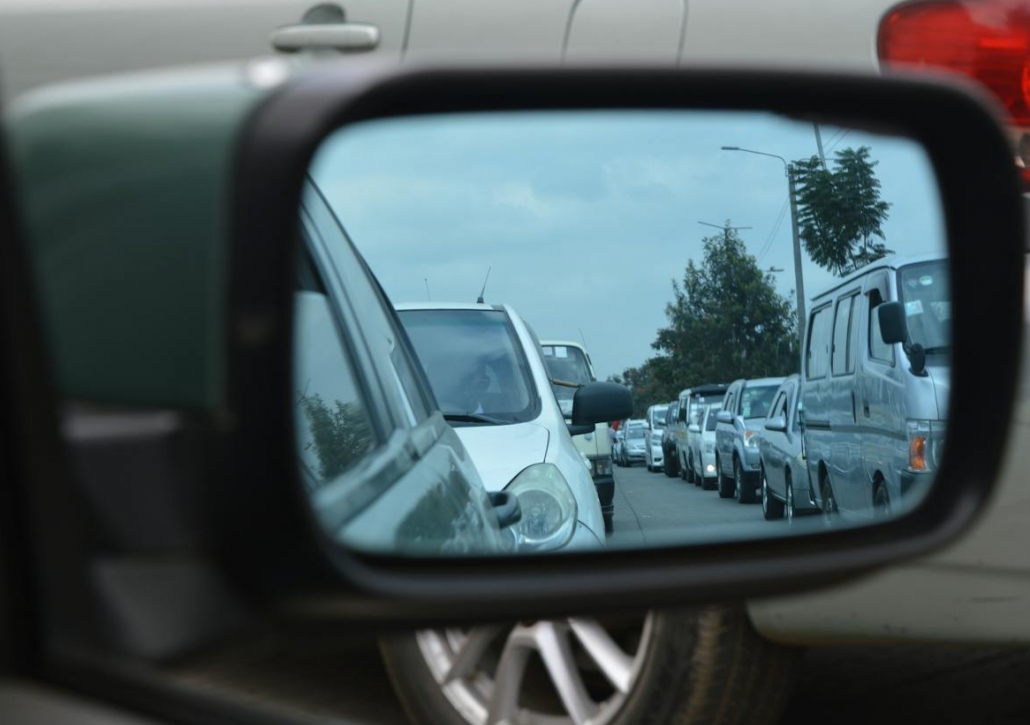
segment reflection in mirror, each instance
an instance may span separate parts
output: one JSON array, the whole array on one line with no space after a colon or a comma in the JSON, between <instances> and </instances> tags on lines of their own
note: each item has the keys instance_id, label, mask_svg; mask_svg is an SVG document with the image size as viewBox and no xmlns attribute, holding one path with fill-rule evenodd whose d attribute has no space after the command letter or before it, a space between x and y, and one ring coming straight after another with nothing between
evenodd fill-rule
<instances>
[{"instance_id":1,"label":"reflection in mirror","mask_svg":"<svg viewBox=\"0 0 1030 725\"><path fill-rule=\"evenodd\" d=\"M939 467L948 412L951 317L946 237L935 176L924 150L910 139L819 122L826 156L820 156L812 123L761 113L694 111L576 111L439 115L372 121L347 127L325 140L312 166L301 215L304 260L298 278L295 371L298 460L320 521L349 546L385 553L433 555L600 550L773 537L875 523L917 507Z\"/></svg>"}]
</instances>

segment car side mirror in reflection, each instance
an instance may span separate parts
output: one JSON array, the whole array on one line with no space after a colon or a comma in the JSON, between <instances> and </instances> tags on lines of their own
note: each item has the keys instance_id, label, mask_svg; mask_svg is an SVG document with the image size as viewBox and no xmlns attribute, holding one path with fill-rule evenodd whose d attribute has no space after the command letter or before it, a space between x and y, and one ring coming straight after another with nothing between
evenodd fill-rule
<instances>
[{"instance_id":1,"label":"car side mirror in reflection","mask_svg":"<svg viewBox=\"0 0 1030 725\"><path fill-rule=\"evenodd\" d=\"M731 413L727 411L720 411L717 416L717 423L726 423L730 424L733 423L733 417Z\"/></svg>"},{"instance_id":2,"label":"car side mirror in reflection","mask_svg":"<svg viewBox=\"0 0 1030 725\"><path fill-rule=\"evenodd\" d=\"M611 420L629 418L633 411L633 402L632 393L624 386L613 382L595 381L580 386L573 397L572 420L568 427L571 434L576 435L592 432L597 424L607 422Z\"/></svg>"},{"instance_id":3,"label":"car side mirror in reflection","mask_svg":"<svg viewBox=\"0 0 1030 725\"><path fill-rule=\"evenodd\" d=\"M784 416L776 416L766 420L765 425L766 429L771 431L784 432L786 431L786 420Z\"/></svg>"},{"instance_id":4,"label":"car side mirror in reflection","mask_svg":"<svg viewBox=\"0 0 1030 725\"><path fill-rule=\"evenodd\" d=\"M908 338L907 324L904 307L901 302L895 301L881 303L877 308L882 341L886 344L904 343Z\"/></svg>"},{"instance_id":5,"label":"car side mirror in reflection","mask_svg":"<svg viewBox=\"0 0 1030 725\"><path fill-rule=\"evenodd\" d=\"M695 423L696 424L691 424L688 429L689 432L694 433L700 433L700 426Z\"/></svg>"}]
</instances>

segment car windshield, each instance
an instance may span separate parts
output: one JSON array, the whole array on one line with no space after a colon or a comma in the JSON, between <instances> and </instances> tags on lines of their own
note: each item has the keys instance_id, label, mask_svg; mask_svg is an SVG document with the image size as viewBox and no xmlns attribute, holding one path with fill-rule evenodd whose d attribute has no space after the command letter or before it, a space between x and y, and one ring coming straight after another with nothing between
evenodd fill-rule
<instances>
[{"instance_id":1,"label":"car windshield","mask_svg":"<svg viewBox=\"0 0 1030 725\"><path fill-rule=\"evenodd\" d=\"M582 385L593 380L585 354L579 347L560 345L542 345L543 355L549 376L553 379ZM571 404L577 389L563 385L552 384L552 388L565 416L571 415Z\"/></svg>"},{"instance_id":2,"label":"car windshield","mask_svg":"<svg viewBox=\"0 0 1030 725\"><path fill-rule=\"evenodd\" d=\"M659 408L655 408L652 413L653 427L664 427L667 413L667 408L663 406Z\"/></svg>"},{"instance_id":3,"label":"car windshield","mask_svg":"<svg viewBox=\"0 0 1030 725\"><path fill-rule=\"evenodd\" d=\"M951 304L947 262L943 260L907 265L898 271L899 300L903 303L906 314L910 343L922 345L928 354L940 354L949 352L951 343Z\"/></svg>"},{"instance_id":4,"label":"car windshield","mask_svg":"<svg viewBox=\"0 0 1030 725\"><path fill-rule=\"evenodd\" d=\"M749 419L764 418L766 415L779 387L779 383L766 385L745 387L742 396L742 417Z\"/></svg>"},{"instance_id":5,"label":"car windshield","mask_svg":"<svg viewBox=\"0 0 1030 725\"><path fill-rule=\"evenodd\" d=\"M485 416L498 422L511 423L526 421L532 417L535 395L525 355L506 313L500 310L457 309L453 310L401 310L399 315L426 373L434 393L445 416ZM486 421L467 420L459 422L490 422Z\"/></svg>"},{"instance_id":6,"label":"car windshield","mask_svg":"<svg viewBox=\"0 0 1030 725\"><path fill-rule=\"evenodd\" d=\"M628 429L627 436L628 439L643 439L645 436L645 429L641 426L633 426Z\"/></svg>"}]
</instances>

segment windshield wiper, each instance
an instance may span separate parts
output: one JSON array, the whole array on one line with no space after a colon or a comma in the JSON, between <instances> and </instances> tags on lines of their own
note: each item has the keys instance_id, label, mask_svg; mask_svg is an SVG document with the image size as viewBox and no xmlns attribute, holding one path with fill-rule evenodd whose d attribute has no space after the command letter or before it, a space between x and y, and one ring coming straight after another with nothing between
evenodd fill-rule
<instances>
[{"instance_id":1,"label":"windshield wiper","mask_svg":"<svg viewBox=\"0 0 1030 725\"><path fill-rule=\"evenodd\" d=\"M942 346L936 346L924 348L924 354L938 354L949 353L951 350L951 345L944 345Z\"/></svg>"},{"instance_id":2,"label":"windshield wiper","mask_svg":"<svg viewBox=\"0 0 1030 725\"><path fill-rule=\"evenodd\" d=\"M443 415L444 419L450 422L459 422L502 425L508 422L499 419L480 414L470 413L445 412Z\"/></svg>"}]
</instances>

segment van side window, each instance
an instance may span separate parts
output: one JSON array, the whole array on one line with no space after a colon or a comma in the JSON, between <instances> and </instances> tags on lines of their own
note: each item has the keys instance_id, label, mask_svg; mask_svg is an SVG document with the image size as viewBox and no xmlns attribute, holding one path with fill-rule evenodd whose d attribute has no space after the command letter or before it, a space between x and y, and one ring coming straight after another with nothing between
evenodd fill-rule
<instances>
[{"instance_id":1,"label":"van side window","mask_svg":"<svg viewBox=\"0 0 1030 725\"><path fill-rule=\"evenodd\" d=\"M808 338L808 346L806 352L806 378L811 379L818 379L825 376L829 367L829 355L832 307L828 305L813 313Z\"/></svg>"},{"instance_id":2,"label":"van side window","mask_svg":"<svg viewBox=\"0 0 1030 725\"><path fill-rule=\"evenodd\" d=\"M872 359L894 367L895 361L894 350L893 346L885 344L882 339L877 308L883 301L878 290L872 290L868 295L868 312L869 316L868 333L869 354Z\"/></svg>"},{"instance_id":3,"label":"van side window","mask_svg":"<svg viewBox=\"0 0 1030 725\"><path fill-rule=\"evenodd\" d=\"M832 370L832 375L840 375L848 372L847 361L847 346L853 296L839 299L837 306L833 329Z\"/></svg>"}]
</instances>

